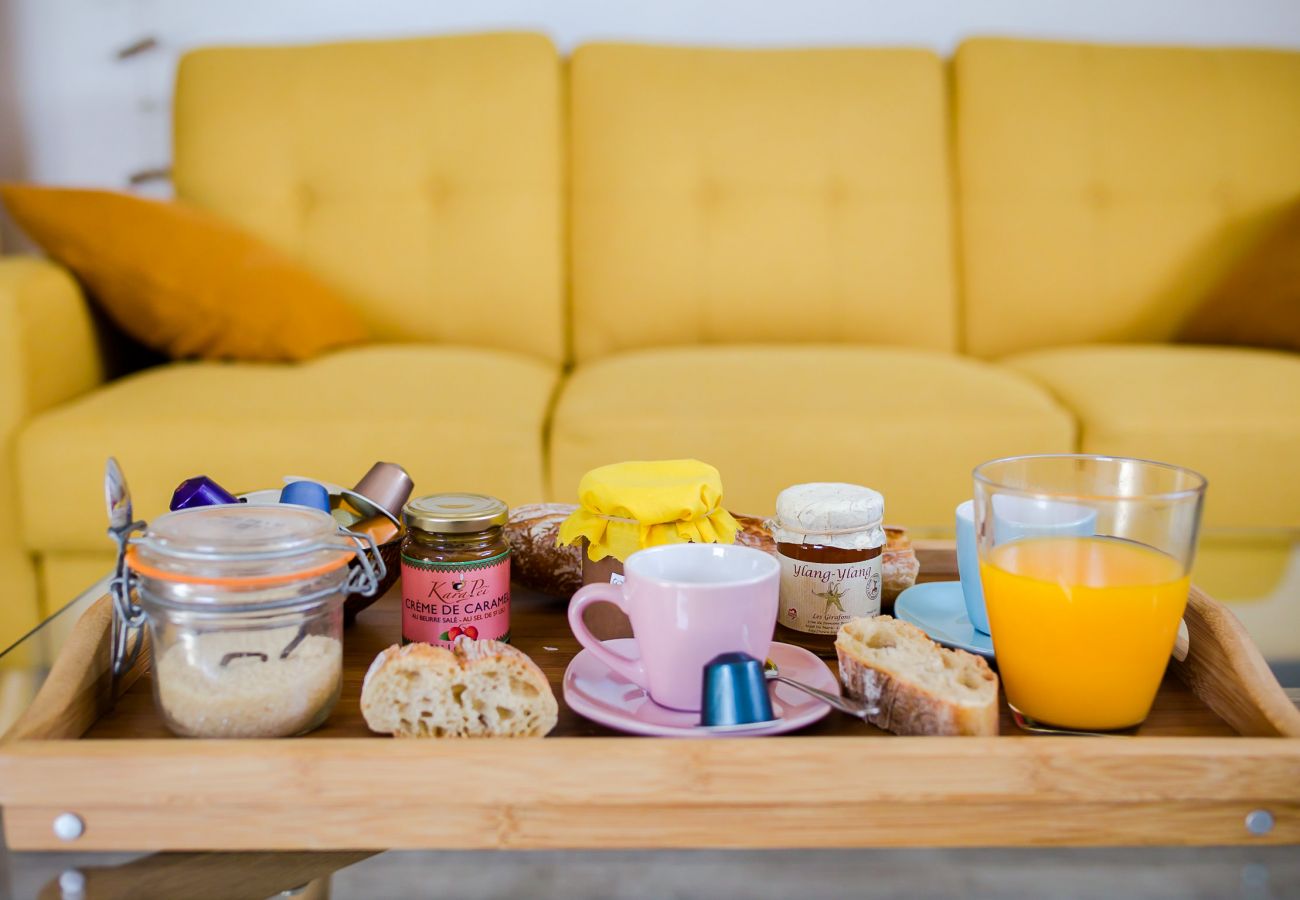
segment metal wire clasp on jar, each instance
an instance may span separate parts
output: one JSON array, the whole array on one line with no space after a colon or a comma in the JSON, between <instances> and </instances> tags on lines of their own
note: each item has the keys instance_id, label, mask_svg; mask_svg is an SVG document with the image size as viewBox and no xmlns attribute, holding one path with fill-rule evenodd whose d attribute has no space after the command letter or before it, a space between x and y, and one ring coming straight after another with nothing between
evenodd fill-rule
<instances>
[{"instance_id":1,"label":"metal wire clasp on jar","mask_svg":"<svg viewBox=\"0 0 1300 900\"><path fill-rule=\"evenodd\" d=\"M125 578L114 585L115 607L131 626L146 625L153 653L153 689L158 712L173 733L197 737L280 737L308 732L325 721L339 697L342 671L342 603L349 592L374 593L386 570L371 538L341 530L327 513L294 505L229 504L181 510L163 515L125 547ZM125 636L115 649L114 670L120 673L131 666L140 642L128 653Z\"/></svg>"}]
</instances>

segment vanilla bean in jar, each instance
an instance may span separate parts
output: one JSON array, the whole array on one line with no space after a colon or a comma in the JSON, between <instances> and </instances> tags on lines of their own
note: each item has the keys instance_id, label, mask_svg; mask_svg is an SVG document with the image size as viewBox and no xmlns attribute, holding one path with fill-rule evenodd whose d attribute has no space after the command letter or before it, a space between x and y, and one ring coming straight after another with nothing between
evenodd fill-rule
<instances>
[{"instance_id":1,"label":"vanilla bean in jar","mask_svg":"<svg viewBox=\"0 0 1300 900\"><path fill-rule=\"evenodd\" d=\"M510 641L510 549L504 531L508 516L507 504L495 498L474 493L444 493L413 499L404 506L401 514L408 531L401 547L402 591L402 643L420 642L451 647L457 637Z\"/></svg>"},{"instance_id":2,"label":"vanilla bean in jar","mask_svg":"<svg viewBox=\"0 0 1300 900\"><path fill-rule=\"evenodd\" d=\"M882 525L884 498L871 488L841 483L809 483L789 487L777 497L776 516L769 523L782 569L776 640L801 646L825 657L835 657L834 641L840 626L854 618L880 614L883 548L887 539Z\"/></svg>"}]
</instances>

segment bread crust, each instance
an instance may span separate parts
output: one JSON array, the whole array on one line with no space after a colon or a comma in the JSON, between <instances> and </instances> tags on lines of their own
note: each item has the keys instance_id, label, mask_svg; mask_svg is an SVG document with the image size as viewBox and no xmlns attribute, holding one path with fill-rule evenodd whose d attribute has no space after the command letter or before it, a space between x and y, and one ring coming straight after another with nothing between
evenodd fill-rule
<instances>
[{"instance_id":1,"label":"bread crust","mask_svg":"<svg viewBox=\"0 0 1300 900\"><path fill-rule=\"evenodd\" d=\"M919 735L978 736L997 735L999 731L998 696L998 679L983 658L967 652L940 647L914 625L883 615L870 620L874 626L888 628L900 642L914 643L936 660L950 653L952 668L966 668L983 684L982 691L986 696L985 702L977 704L962 703L943 697L909 678L902 672L892 672L864 658L856 652L846 629L851 630L864 620L855 620L841 627L836 643L841 681L847 694L879 708L879 713L867 719L873 724L900 735Z\"/></svg>"}]
</instances>

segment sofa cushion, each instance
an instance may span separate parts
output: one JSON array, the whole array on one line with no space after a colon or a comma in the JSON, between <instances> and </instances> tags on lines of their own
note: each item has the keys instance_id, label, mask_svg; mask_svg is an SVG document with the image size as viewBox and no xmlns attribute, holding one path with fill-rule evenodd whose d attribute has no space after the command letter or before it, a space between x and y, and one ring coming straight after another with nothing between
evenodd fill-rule
<instances>
[{"instance_id":1,"label":"sofa cushion","mask_svg":"<svg viewBox=\"0 0 1300 900\"><path fill-rule=\"evenodd\" d=\"M1092 341L1168 341L1187 314L1300 190L1300 52L1107 46L979 38L962 44L954 59L955 116L966 350L986 356Z\"/></svg>"},{"instance_id":2,"label":"sofa cushion","mask_svg":"<svg viewBox=\"0 0 1300 900\"><path fill-rule=\"evenodd\" d=\"M30 548L39 551L95 551L107 549L102 485L105 457L116 455L129 481L138 517L151 519L166 511L173 489L185 478L205 473L234 492L279 486L282 475L314 477L351 485L379 458L400 463L410 471L419 493L450 489L489 492L513 504L538 501L543 495L542 437L547 408L560 372L531 358L498 351L391 345L341 351L300 365L176 363L130 376L36 418L19 434L18 455L23 532Z\"/></svg>"},{"instance_id":3,"label":"sofa cushion","mask_svg":"<svg viewBox=\"0 0 1300 900\"><path fill-rule=\"evenodd\" d=\"M172 359L268 361L300 361L341 346L363 342L367 335L356 313L343 298L299 264L223 220L186 205L149 199L112 191L37 187L0 184L0 196L10 214L50 257L70 269L86 287L87 295L127 336Z\"/></svg>"},{"instance_id":4,"label":"sofa cushion","mask_svg":"<svg viewBox=\"0 0 1300 900\"><path fill-rule=\"evenodd\" d=\"M1300 197L1281 216L1275 229L1271 230L1239 260L1223 281L1208 293L1176 335L1178 341L1187 343L1247 346L1300 352Z\"/></svg>"},{"instance_id":5,"label":"sofa cushion","mask_svg":"<svg viewBox=\"0 0 1300 900\"><path fill-rule=\"evenodd\" d=\"M475 35L304 46L228 47L192 51L181 59L175 94L173 179L179 199L219 214L298 259L352 298L374 336L387 341L455 340L559 360L564 351L560 62L553 46L540 34L481 34Z\"/></svg>"},{"instance_id":6,"label":"sofa cushion","mask_svg":"<svg viewBox=\"0 0 1300 900\"><path fill-rule=\"evenodd\" d=\"M857 342L953 349L956 330L946 102L942 61L932 52L900 49L729 50L597 44L578 48L571 68L572 250L575 351L580 361L627 349L711 342Z\"/></svg>"},{"instance_id":7,"label":"sofa cushion","mask_svg":"<svg viewBox=\"0 0 1300 900\"><path fill-rule=\"evenodd\" d=\"M580 476L591 467L626 459L695 457L716 465L722 473L727 508L749 514L771 513L778 492L790 484L807 481L845 481L865 484L884 492L887 521L913 525L951 525L955 506L972 494L971 469L981 461L1009 454L1070 451L1075 436L1072 420L1045 391L1011 371L953 355L921 350L823 345L679 348L633 352L579 366L562 390L551 430L551 494L558 500L573 501Z\"/></svg>"},{"instance_id":8,"label":"sofa cushion","mask_svg":"<svg viewBox=\"0 0 1300 900\"><path fill-rule=\"evenodd\" d=\"M1187 466L1204 474L1209 481L1204 522L1216 526L1300 526L1300 481L1295 472L1300 456L1300 355L1260 350L1171 346L1087 346L1035 352L1010 358L1006 364L1042 384L1079 417L1082 451L1149 458Z\"/></svg>"}]
</instances>

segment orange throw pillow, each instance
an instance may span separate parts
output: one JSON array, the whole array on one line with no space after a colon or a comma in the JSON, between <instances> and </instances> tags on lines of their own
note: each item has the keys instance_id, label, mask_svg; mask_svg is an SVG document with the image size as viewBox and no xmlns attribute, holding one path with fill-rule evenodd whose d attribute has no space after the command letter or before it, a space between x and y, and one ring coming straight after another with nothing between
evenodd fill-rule
<instances>
[{"instance_id":1,"label":"orange throw pillow","mask_svg":"<svg viewBox=\"0 0 1300 900\"><path fill-rule=\"evenodd\" d=\"M260 361L305 360L330 348L366 339L363 323L342 296L285 255L231 225L194 208L106 191L44 188L11 184L0 186L0 196L15 221L52 258L71 270L114 323L142 344L175 358Z\"/></svg>"},{"instance_id":2,"label":"orange throw pillow","mask_svg":"<svg viewBox=\"0 0 1300 900\"><path fill-rule=\"evenodd\" d=\"M1239 345L1300 351L1300 201L1285 212L1275 227L1242 258L1218 287L1211 292L1183 325L1176 340L1193 343Z\"/></svg>"}]
</instances>

